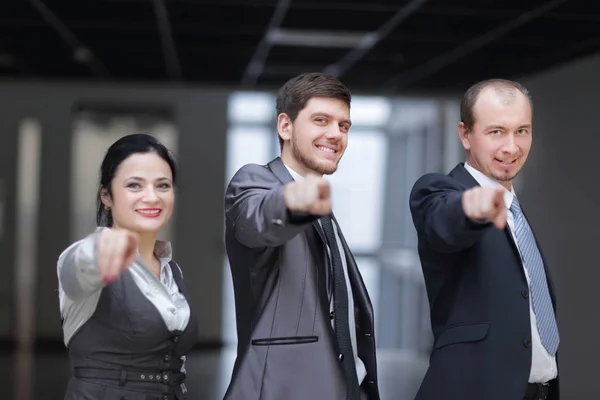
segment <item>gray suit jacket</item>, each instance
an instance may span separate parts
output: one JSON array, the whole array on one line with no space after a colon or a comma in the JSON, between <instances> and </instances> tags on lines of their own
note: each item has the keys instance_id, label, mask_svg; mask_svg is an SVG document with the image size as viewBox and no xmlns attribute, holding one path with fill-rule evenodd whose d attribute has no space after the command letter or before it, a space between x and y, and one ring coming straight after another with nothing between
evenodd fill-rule
<instances>
[{"instance_id":1,"label":"gray suit jacket","mask_svg":"<svg viewBox=\"0 0 600 400\"><path fill-rule=\"evenodd\" d=\"M265 166L250 164L240 168L227 187L225 201L226 223L226 247L234 283L238 339L238 352L230 384L224 399L243 400L341 400L346 399L346 385L343 371L339 362L338 346L330 321L328 285L330 264L316 216L290 213L286 207L283 195L284 184L294 181L279 157ZM379 400L372 306L357 266L345 240L339 231L347 258L349 272L355 303L358 354L368 371L363 386L370 400Z\"/></svg>"}]
</instances>

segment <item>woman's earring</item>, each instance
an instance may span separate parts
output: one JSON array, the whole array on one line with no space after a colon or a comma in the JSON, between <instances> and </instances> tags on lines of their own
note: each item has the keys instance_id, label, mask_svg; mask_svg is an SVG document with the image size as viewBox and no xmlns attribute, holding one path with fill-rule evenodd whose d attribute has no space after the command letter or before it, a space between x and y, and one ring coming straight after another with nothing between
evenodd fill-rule
<instances>
[{"instance_id":1,"label":"woman's earring","mask_svg":"<svg viewBox=\"0 0 600 400\"><path fill-rule=\"evenodd\" d=\"M110 211L110 206L105 206L106 211Z\"/></svg>"}]
</instances>

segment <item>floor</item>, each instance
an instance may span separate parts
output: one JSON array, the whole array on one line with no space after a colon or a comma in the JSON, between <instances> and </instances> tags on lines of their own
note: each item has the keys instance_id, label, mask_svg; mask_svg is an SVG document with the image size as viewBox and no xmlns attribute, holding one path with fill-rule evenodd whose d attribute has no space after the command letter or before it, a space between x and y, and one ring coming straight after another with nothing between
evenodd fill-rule
<instances>
[{"instance_id":1,"label":"floor","mask_svg":"<svg viewBox=\"0 0 600 400\"><path fill-rule=\"evenodd\" d=\"M9 353L0 354L0 382L5 381L1 386L0 400L58 400L62 399L70 373L68 360L64 353L59 352L38 354L33 359L33 375L21 380L19 387L17 361L27 357L18 357ZM187 368L188 374L188 388L191 400L221 400L228 384L231 370L235 356L234 349L202 351L191 353L188 358ZM427 365L426 360L401 352L385 350L379 350L378 355L380 391L382 400L412 400L417 390ZM21 390L20 395L15 394L17 390Z\"/></svg>"}]
</instances>

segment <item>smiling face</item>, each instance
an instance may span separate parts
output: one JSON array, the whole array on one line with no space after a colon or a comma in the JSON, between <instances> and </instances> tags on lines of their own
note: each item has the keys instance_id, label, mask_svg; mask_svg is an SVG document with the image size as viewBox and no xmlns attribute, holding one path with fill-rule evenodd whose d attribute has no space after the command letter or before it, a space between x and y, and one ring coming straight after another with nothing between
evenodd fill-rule
<instances>
[{"instance_id":1,"label":"smiling face","mask_svg":"<svg viewBox=\"0 0 600 400\"><path fill-rule=\"evenodd\" d=\"M509 190L512 188L512 182L526 161L532 144L532 110L530 102L525 95L518 90L501 89L489 87L481 91L473 108L474 122L472 127L466 127L462 121L458 126L460 139L465 149L468 153L468 163L472 166L492 179L500 183Z\"/></svg>"},{"instance_id":2,"label":"smiling face","mask_svg":"<svg viewBox=\"0 0 600 400\"><path fill-rule=\"evenodd\" d=\"M315 97L310 99L299 113L295 121L291 121L288 115L283 113L278 116L278 130L280 136L283 140L282 157L283 162L301 175L311 172L321 175L331 174L335 172L347 146L348 134L351 125L348 105L344 102L335 98Z\"/></svg>"},{"instance_id":3,"label":"smiling face","mask_svg":"<svg viewBox=\"0 0 600 400\"><path fill-rule=\"evenodd\" d=\"M110 208L113 220L113 227L130 230L139 234L154 234L168 222L172 214L174 205L174 196L172 172L168 163L154 152L133 154L125 159L119 166L111 183L112 196L107 190L102 190L102 201L105 206Z\"/></svg>"}]
</instances>

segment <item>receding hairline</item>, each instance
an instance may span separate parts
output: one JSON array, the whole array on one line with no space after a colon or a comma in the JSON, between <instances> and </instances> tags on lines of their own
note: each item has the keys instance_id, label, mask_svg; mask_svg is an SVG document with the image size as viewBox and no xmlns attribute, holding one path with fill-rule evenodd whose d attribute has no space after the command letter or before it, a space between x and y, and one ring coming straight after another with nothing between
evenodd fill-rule
<instances>
[{"instance_id":1,"label":"receding hairline","mask_svg":"<svg viewBox=\"0 0 600 400\"><path fill-rule=\"evenodd\" d=\"M519 98L523 99L531 108L532 112L533 112L531 100L526 94L521 92L519 89L509 86L489 86L482 89L478 94L473 104L472 109L473 123L475 123L477 119L477 110L481 105L481 101L484 96L489 95L493 97L495 101L499 101L503 105L509 105L519 100Z\"/></svg>"},{"instance_id":2,"label":"receding hairline","mask_svg":"<svg viewBox=\"0 0 600 400\"><path fill-rule=\"evenodd\" d=\"M483 92L491 90L500 95L504 94L508 96L516 97L517 92L520 92L531 104L531 97L529 91L523 85L518 82L509 80L495 78L497 79L490 79L479 82L470 87L466 94L470 91L475 97L475 102Z\"/></svg>"},{"instance_id":3,"label":"receding hairline","mask_svg":"<svg viewBox=\"0 0 600 400\"><path fill-rule=\"evenodd\" d=\"M513 101L517 98L519 94L529 101L528 95L524 93L519 89L512 85L504 83L492 83L483 87L482 87L476 98L475 105L483 93L488 92L493 92L496 96L501 97L504 101L502 102L508 103Z\"/></svg>"},{"instance_id":4,"label":"receding hairline","mask_svg":"<svg viewBox=\"0 0 600 400\"><path fill-rule=\"evenodd\" d=\"M502 104L509 104L517 100L520 94L527 102L531 108L533 114L533 106L531 97L528 90L518 82L500 79L490 79L473 85L465 94L471 91L471 103L467 114L470 119L465 125L470 128L476 123L477 117L475 111L483 95L491 92L495 97L501 99ZM462 119L463 110L461 109L461 121ZM464 97L461 106L462 107L465 100Z\"/></svg>"}]
</instances>

